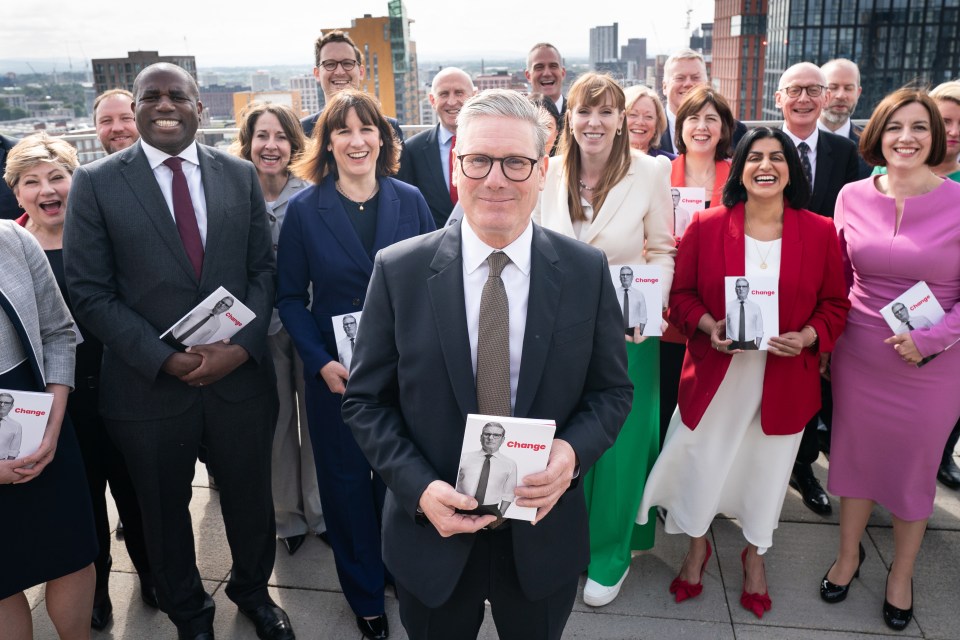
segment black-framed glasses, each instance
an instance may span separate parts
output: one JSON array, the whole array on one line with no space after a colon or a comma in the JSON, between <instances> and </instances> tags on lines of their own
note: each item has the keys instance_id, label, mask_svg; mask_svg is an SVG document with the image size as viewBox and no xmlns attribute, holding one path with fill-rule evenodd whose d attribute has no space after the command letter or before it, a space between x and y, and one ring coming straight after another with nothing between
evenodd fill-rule
<instances>
[{"instance_id":1,"label":"black-framed glasses","mask_svg":"<svg viewBox=\"0 0 960 640\"><path fill-rule=\"evenodd\" d=\"M796 98L800 96L801 92L805 91L809 97L814 98L821 96L826 87L818 84L804 86L794 85L787 86L781 89L784 93L791 98Z\"/></svg>"},{"instance_id":2,"label":"black-framed glasses","mask_svg":"<svg viewBox=\"0 0 960 640\"><path fill-rule=\"evenodd\" d=\"M326 60L321 62L319 65L329 72L334 72L339 64L345 72L350 72L357 66L358 62L352 59L345 59L343 60Z\"/></svg>"},{"instance_id":3,"label":"black-framed glasses","mask_svg":"<svg viewBox=\"0 0 960 640\"><path fill-rule=\"evenodd\" d=\"M486 178L490 173L495 162L499 162L502 172L506 178L514 182L525 182L529 177L539 160L520 156L510 156L499 158L491 157L484 154L465 154L457 156L463 173L468 178L477 180Z\"/></svg>"}]
</instances>

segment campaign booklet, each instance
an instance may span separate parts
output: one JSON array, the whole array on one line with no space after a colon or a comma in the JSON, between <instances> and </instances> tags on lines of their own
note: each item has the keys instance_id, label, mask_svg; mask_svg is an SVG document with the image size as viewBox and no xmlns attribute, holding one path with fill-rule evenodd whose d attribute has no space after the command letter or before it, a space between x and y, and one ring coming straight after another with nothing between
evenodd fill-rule
<instances>
[{"instance_id":1,"label":"campaign booklet","mask_svg":"<svg viewBox=\"0 0 960 640\"><path fill-rule=\"evenodd\" d=\"M671 194L673 202L674 218L674 226L673 233L675 237L680 238L691 221L694 214L705 209L706 199L705 189L701 187L671 187Z\"/></svg>"},{"instance_id":2,"label":"campaign booklet","mask_svg":"<svg viewBox=\"0 0 960 640\"><path fill-rule=\"evenodd\" d=\"M624 318L624 330L626 335L635 336L635 328L640 327L642 336L662 336L661 327L663 297L662 268L657 265L610 265L610 272L619 305Z\"/></svg>"},{"instance_id":3,"label":"campaign booklet","mask_svg":"<svg viewBox=\"0 0 960 640\"><path fill-rule=\"evenodd\" d=\"M36 452L40 445L44 435L54 397L52 393L0 389L0 460L12 460L22 458Z\"/></svg>"},{"instance_id":4,"label":"campaign booklet","mask_svg":"<svg viewBox=\"0 0 960 640\"><path fill-rule=\"evenodd\" d=\"M753 276L748 277L726 276L725 281L726 313L726 338L734 341L728 346L728 350L767 350L769 337L779 335L778 278Z\"/></svg>"},{"instance_id":5,"label":"campaign booklet","mask_svg":"<svg viewBox=\"0 0 960 640\"><path fill-rule=\"evenodd\" d=\"M242 303L238 298L221 286L185 315L160 336L160 339L177 349L206 344L211 344L231 337L256 318L256 314Z\"/></svg>"},{"instance_id":6,"label":"campaign booklet","mask_svg":"<svg viewBox=\"0 0 960 640\"><path fill-rule=\"evenodd\" d=\"M455 487L458 492L476 497L479 504L477 509L460 512L475 515L495 515L517 520L534 521L537 508L517 506L514 491L526 476L546 469L556 428L555 421L469 414L466 422L459 468Z\"/></svg>"},{"instance_id":7,"label":"campaign booklet","mask_svg":"<svg viewBox=\"0 0 960 640\"><path fill-rule=\"evenodd\" d=\"M359 311L332 317L331 319L336 342L339 362L349 371L351 367L356 337L362 313L362 311Z\"/></svg>"},{"instance_id":8,"label":"campaign booklet","mask_svg":"<svg viewBox=\"0 0 960 640\"><path fill-rule=\"evenodd\" d=\"M943 319L945 312L935 296L924 281L920 281L888 304L880 309L880 313L892 331L897 335L908 333L912 330L932 327ZM922 359L918 366L922 366L940 354L934 354Z\"/></svg>"}]
</instances>

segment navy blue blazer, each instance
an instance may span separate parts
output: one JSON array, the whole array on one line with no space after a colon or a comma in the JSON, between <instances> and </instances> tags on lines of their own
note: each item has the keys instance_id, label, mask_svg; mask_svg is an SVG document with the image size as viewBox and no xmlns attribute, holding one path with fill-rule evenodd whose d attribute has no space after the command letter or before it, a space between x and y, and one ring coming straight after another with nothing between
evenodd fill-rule
<instances>
[{"instance_id":1,"label":"navy blue blazer","mask_svg":"<svg viewBox=\"0 0 960 640\"><path fill-rule=\"evenodd\" d=\"M277 306L283 324L293 339L308 376L312 377L337 356L331 317L362 310L376 254L381 249L404 239L435 230L433 218L423 197L416 188L391 178L379 178L377 226L373 250L369 254L364 248L336 192L334 176L329 175L319 183L300 192L289 201L279 240L277 259L278 267Z\"/></svg>"},{"instance_id":2,"label":"navy blue blazer","mask_svg":"<svg viewBox=\"0 0 960 640\"><path fill-rule=\"evenodd\" d=\"M396 178L418 188L428 203L438 229L445 225L454 207L443 171L439 149L439 124L432 128L414 135L405 144L401 153L400 166Z\"/></svg>"}]
</instances>

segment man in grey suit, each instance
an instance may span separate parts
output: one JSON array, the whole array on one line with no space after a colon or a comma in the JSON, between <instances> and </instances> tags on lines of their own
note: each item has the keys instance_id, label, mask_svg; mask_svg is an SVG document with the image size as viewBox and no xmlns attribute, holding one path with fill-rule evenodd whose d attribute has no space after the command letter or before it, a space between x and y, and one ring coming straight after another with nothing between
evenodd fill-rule
<instances>
[{"instance_id":1,"label":"man in grey suit","mask_svg":"<svg viewBox=\"0 0 960 640\"><path fill-rule=\"evenodd\" d=\"M377 255L342 411L368 461L388 486L383 515L383 558L396 581L401 619L411 640L475 637L481 626L485 599L490 602L499 632L503 638L560 638L573 604L579 576L589 562L587 506L577 479L612 445L629 410L633 387L627 375L622 319L606 259L600 250L533 225L531 215L545 180L545 128L535 107L516 91L490 90L467 101L459 113L455 179L465 216L460 224L395 244ZM458 513L478 508L476 498L455 491L466 415L471 413L555 419L557 428L546 470L520 479L516 505L537 508L536 524L508 520L490 530L497 516Z\"/></svg>"},{"instance_id":2,"label":"man in grey suit","mask_svg":"<svg viewBox=\"0 0 960 640\"><path fill-rule=\"evenodd\" d=\"M295 637L286 614L271 601L266 589L275 556L275 527L270 484L270 456L277 403L270 358L264 342L273 304L275 267L262 193L252 164L194 142L202 107L195 79L179 67L161 62L144 69L135 80L133 102L140 142L75 172L64 236L65 268L77 318L104 343L101 408L110 433L127 460L142 509L148 555L154 568L159 604L176 625L180 639L212 640L214 602L204 589L196 565L189 504L198 448L203 442L208 451L208 464L219 480L221 507L234 564L225 593L254 624L261 639L288 640ZM222 285L258 316L231 340L177 351L159 339L159 334Z\"/></svg>"},{"instance_id":3,"label":"man in grey suit","mask_svg":"<svg viewBox=\"0 0 960 640\"><path fill-rule=\"evenodd\" d=\"M435 127L417 134L409 139L403 147L397 178L420 189L431 210L438 229L444 226L459 198L455 186L451 180L454 156L453 150L457 131L456 119L464 102L476 93L476 89L469 75L458 67L446 67L434 77L429 97L430 102L437 114L439 122Z\"/></svg>"}]
</instances>

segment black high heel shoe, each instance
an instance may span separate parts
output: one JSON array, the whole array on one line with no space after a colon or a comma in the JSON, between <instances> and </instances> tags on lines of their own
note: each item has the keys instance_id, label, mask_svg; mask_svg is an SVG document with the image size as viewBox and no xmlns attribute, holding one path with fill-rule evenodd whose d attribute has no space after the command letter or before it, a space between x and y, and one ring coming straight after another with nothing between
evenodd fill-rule
<instances>
[{"instance_id":1,"label":"black high heel shoe","mask_svg":"<svg viewBox=\"0 0 960 640\"><path fill-rule=\"evenodd\" d=\"M833 605L846 599L851 582L845 585L840 585L830 582L827 578L829 571L834 566L832 565L821 581L820 590L820 596L822 600ZM859 546L859 561L857 569L852 578L858 578L860 574L860 570L865 558L865 550L861 543Z\"/></svg>"},{"instance_id":2,"label":"black high heel shoe","mask_svg":"<svg viewBox=\"0 0 960 640\"><path fill-rule=\"evenodd\" d=\"M913 582L911 578L911 607L907 609L900 609L890 604L885 597L882 611L883 619L887 626L896 631L903 631L908 625L912 619L913 613ZM888 571L887 582L889 581L889 573ZM886 592L886 582L885 584L885 594Z\"/></svg>"}]
</instances>

